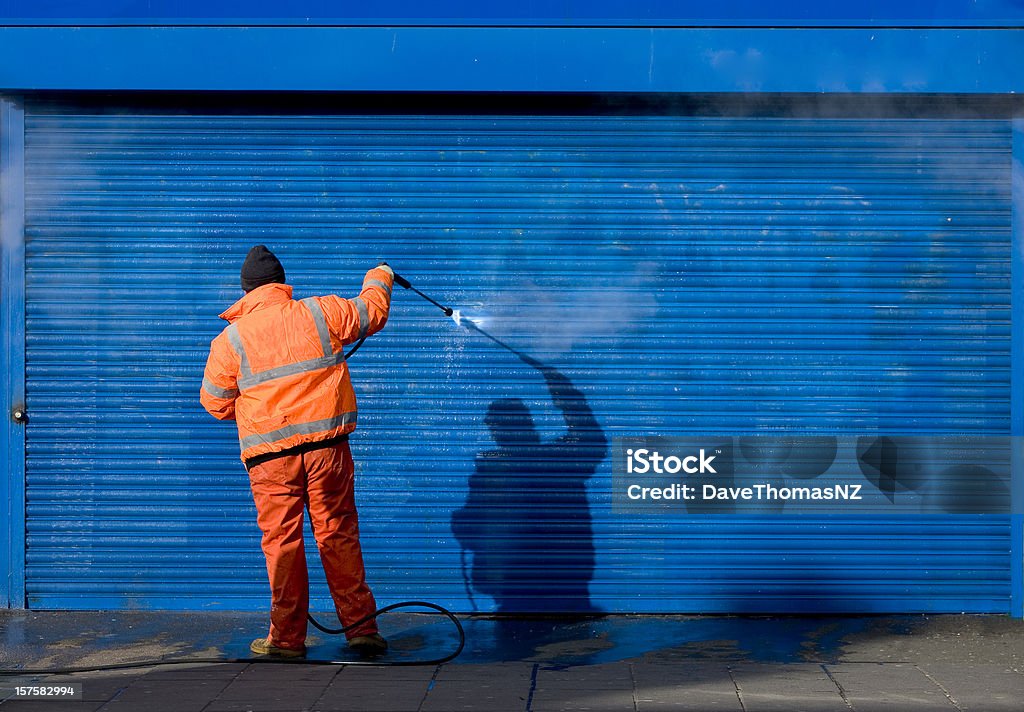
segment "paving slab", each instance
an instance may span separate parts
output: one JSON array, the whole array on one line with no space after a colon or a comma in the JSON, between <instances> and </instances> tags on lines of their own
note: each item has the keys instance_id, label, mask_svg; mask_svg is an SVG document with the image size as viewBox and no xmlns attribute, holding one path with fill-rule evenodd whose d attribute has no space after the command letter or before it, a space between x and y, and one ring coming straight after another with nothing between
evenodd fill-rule
<instances>
[{"instance_id":1,"label":"paving slab","mask_svg":"<svg viewBox=\"0 0 1024 712\"><path fill-rule=\"evenodd\" d=\"M348 686L352 687L363 685L372 688L382 687L397 681L417 681L426 684L439 675L444 668L439 669L435 666L417 667L367 667L345 666L331 681L331 686ZM485 668L475 670L469 678L455 678L459 679L472 679L482 677L496 677L504 679L504 675L497 671L487 672Z\"/></svg>"},{"instance_id":2,"label":"paving slab","mask_svg":"<svg viewBox=\"0 0 1024 712\"><path fill-rule=\"evenodd\" d=\"M235 686L242 686L248 684L271 684L283 682L293 683L316 683L326 687L342 671L342 666L322 665L306 665L299 663L272 663L268 664L253 664L246 667L234 677Z\"/></svg>"},{"instance_id":3,"label":"paving slab","mask_svg":"<svg viewBox=\"0 0 1024 712\"><path fill-rule=\"evenodd\" d=\"M850 664L827 665L826 668L856 712L954 712L957 708L945 694L942 688L914 665L905 663L875 664Z\"/></svg>"},{"instance_id":4,"label":"paving slab","mask_svg":"<svg viewBox=\"0 0 1024 712\"><path fill-rule=\"evenodd\" d=\"M222 690L205 709L206 712L294 712L298 710L310 708L321 698L328 685L320 682L292 681L286 678L277 680L235 680Z\"/></svg>"},{"instance_id":5,"label":"paving slab","mask_svg":"<svg viewBox=\"0 0 1024 712\"><path fill-rule=\"evenodd\" d=\"M839 689L821 664L764 664L760 665L742 664L734 666L731 671L742 705L747 712L848 712L849 708Z\"/></svg>"},{"instance_id":6,"label":"paving slab","mask_svg":"<svg viewBox=\"0 0 1024 712\"><path fill-rule=\"evenodd\" d=\"M651 684L668 683L673 685L690 686L715 685L725 682L732 688L730 663L714 661L681 661L672 663L646 663L636 662L632 664L632 675L637 684Z\"/></svg>"},{"instance_id":7,"label":"paving slab","mask_svg":"<svg viewBox=\"0 0 1024 712\"><path fill-rule=\"evenodd\" d=\"M543 689L539 688L534 691L530 708L534 712L623 712L636 709L634 695L632 689L589 688L571 689L566 688L554 689Z\"/></svg>"},{"instance_id":8,"label":"paving slab","mask_svg":"<svg viewBox=\"0 0 1024 712\"><path fill-rule=\"evenodd\" d=\"M714 686L697 686L679 687L667 685L655 688L637 688L635 693L636 709L642 712L706 712L711 711L734 712L742 712L743 708L735 687L722 685Z\"/></svg>"},{"instance_id":9,"label":"paving slab","mask_svg":"<svg viewBox=\"0 0 1024 712\"><path fill-rule=\"evenodd\" d=\"M735 692L731 694L707 693L696 694L692 693L682 693L678 699L636 700L636 708L637 712L743 712L743 708Z\"/></svg>"},{"instance_id":10,"label":"paving slab","mask_svg":"<svg viewBox=\"0 0 1024 712\"><path fill-rule=\"evenodd\" d=\"M495 681L488 682L463 680L463 681L436 682L426 694L419 709L423 712L446 712L460 710L525 710L530 692L530 684L517 680L512 684Z\"/></svg>"},{"instance_id":11,"label":"paving slab","mask_svg":"<svg viewBox=\"0 0 1024 712\"><path fill-rule=\"evenodd\" d=\"M965 712L1020 712L1024 707L1024 674L1005 666L991 665L966 665L950 663L925 663L917 666L944 690L958 707Z\"/></svg>"},{"instance_id":12,"label":"paving slab","mask_svg":"<svg viewBox=\"0 0 1024 712\"><path fill-rule=\"evenodd\" d=\"M3 712L95 712L104 703L95 701L67 701L57 702L30 700L22 700L18 701L6 701L0 705Z\"/></svg>"},{"instance_id":13,"label":"paving slab","mask_svg":"<svg viewBox=\"0 0 1024 712\"><path fill-rule=\"evenodd\" d=\"M100 708L104 712L133 712L141 710L148 712L202 712L230 682L223 680L190 680L186 681L174 680L152 681L142 679L131 684Z\"/></svg>"},{"instance_id":14,"label":"paving slab","mask_svg":"<svg viewBox=\"0 0 1024 712\"><path fill-rule=\"evenodd\" d=\"M440 667L437 672L437 680L441 681L458 679L467 680L477 680L489 677L499 677L505 679L524 679L528 680L532 678L536 664L528 662L499 662L491 664L449 664Z\"/></svg>"},{"instance_id":15,"label":"paving slab","mask_svg":"<svg viewBox=\"0 0 1024 712\"><path fill-rule=\"evenodd\" d=\"M633 686L632 665L628 663L611 663L588 666L564 667L539 666L536 675L536 685L538 689L544 688L569 687L579 689L626 689L631 690Z\"/></svg>"},{"instance_id":16,"label":"paving slab","mask_svg":"<svg viewBox=\"0 0 1024 712\"><path fill-rule=\"evenodd\" d=\"M419 710L431 681L427 679L405 679L389 680L377 675L349 675L350 671L346 670L337 676L314 703L311 708L316 712L407 712Z\"/></svg>"},{"instance_id":17,"label":"paving slab","mask_svg":"<svg viewBox=\"0 0 1024 712\"><path fill-rule=\"evenodd\" d=\"M147 680L195 680L218 679L230 680L236 677L250 665L242 663L209 664L198 663L186 665L176 665L153 668L145 673Z\"/></svg>"},{"instance_id":18,"label":"paving slab","mask_svg":"<svg viewBox=\"0 0 1024 712\"><path fill-rule=\"evenodd\" d=\"M705 710L742 710L736 687L727 665L719 662L685 662L676 664L649 664L637 663L632 666L636 704L638 710L657 710L661 712L677 711L682 712Z\"/></svg>"}]
</instances>

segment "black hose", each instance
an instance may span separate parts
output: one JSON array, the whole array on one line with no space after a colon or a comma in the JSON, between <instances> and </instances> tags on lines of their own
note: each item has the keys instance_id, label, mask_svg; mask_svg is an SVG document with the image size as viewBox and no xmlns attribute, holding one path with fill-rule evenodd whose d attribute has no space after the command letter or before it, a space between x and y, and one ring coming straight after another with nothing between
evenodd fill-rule
<instances>
[{"instance_id":1,"label":"black hose","mask_svg":"<svg viewBox=\"0 0 1024 712\"><path fill-rule=\"evenodd\" d=\"M396 665L438 665L449 661L460 655L465 646L465 631L460 621L451 611L439 605L424 601L405 601L392 604L379 609L348 625L337 629L328 628L319 623L311 614L307 614L307 618L313 626L322 632L331 635L337 635L342 634L364 623L381 615L397 609L411 607L420 607L435 610L449 619L455 626L458 632L460 640L456 650L447 656L433 660L423 661L398 661L385 664Z\"/></svg>"},{"instance_id":2,"label":"black hose","mask_svg":"<svg viewBox=\"0 0 1024 712\"><path fill-rule=\"evenodd\" d=\"M366 340L367 336L364 335L343 357L346 361L352 357L364 343Z\"/></svg>"},{"instance_id":3,"label":"black hose","mask_svg":"<svg viewBox=\"0 0 1024 712\"><path fill-rule=\"evenodd\" d=\"M0 669L0 676L48 675L119 670L166 665L235 663L262 664L365 666L388 667L441 665L454 659L464 650L466 639L464 628L456 616L446 608L433 603L422 601L403 601L385 606L342 628L330 629L323 626L308 614L308 619L318 630L331 635L341 634L367 621L400 608L418 607L431 609L441 613L455 625L459 636L459 642L455 651L442 657L427 660L391 661L375 659L350 661L346 660L311 660L303 658L281 658L268 656L247 658L189 658L169 660L154 660L72 668L34 669Z\"/></svg>"}]
</instances>

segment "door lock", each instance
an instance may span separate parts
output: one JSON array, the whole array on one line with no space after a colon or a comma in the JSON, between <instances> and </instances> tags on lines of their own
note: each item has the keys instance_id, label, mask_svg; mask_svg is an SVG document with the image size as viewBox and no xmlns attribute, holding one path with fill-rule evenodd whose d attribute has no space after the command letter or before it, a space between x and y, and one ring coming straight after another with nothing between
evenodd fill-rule
<instances>
[{"instance_id":1,"label":"door lock","mask_svg":"<svg viewBox=\"0 0 1024 712\"><path fill-rule=\"evenodd\" d=\"M14 421L18 423L22 424L26 423L28 419L26 411L23 407L17 407L13 409L11 414Z\"/></svg>"}]
</instances>

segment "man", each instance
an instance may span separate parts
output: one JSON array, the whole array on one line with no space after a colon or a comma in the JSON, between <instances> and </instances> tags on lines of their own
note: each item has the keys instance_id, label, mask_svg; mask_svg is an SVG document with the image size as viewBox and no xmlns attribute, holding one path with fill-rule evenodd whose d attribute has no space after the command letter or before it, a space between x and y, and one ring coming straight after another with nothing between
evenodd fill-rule
<instances>
[{"instance_id":1,"label":"man","mask_svg":"<svg viewBox=\"0 0 1024 712\"><path fill-rule=\"evenodd\" d=\"M294 300L281 263L263 244L251 248L241 268L241 285L246 295L219 316L229 324L212 342L201 391L201 404L217 419L237 421L242 459L248 469L272 593L270 635L253 641L250 647L257 654L291 657L304 656L309 596L303 537L303 509L307 506L318 549L339 620L346 626L373 612L377 606L365 580L353 486L354 468L347 437L356 428L356 402L343 354L345 344L358 342L382 329L387 322L394 273L385 263L367 272L360 295L352 300L330 295ZM373 619L346 633L349 646L364 654L381 654L388 648Z\"/></svg>"}]
</instances>

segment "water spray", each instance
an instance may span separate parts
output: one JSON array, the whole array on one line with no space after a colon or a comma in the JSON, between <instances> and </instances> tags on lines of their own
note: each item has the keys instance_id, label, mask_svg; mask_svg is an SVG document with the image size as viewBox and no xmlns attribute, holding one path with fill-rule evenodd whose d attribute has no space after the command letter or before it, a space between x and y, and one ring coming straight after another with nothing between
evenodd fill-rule
<instances>
[{"instance_id":1,"label":"water spray","mask_svg":"<svg viewBox=\"0 0 1024 712\"><path fill-rule=\"evenodd\" d=\"M504 342L483 329L478 320L462 315L460 310L455 310L440 303L411 285L409 280L394 272L394 281L405 289L409 289L427 301L439 308L458 325L483 336L499 346L509 351L530 366L540 368L542 364Z\"/></svg>"},{"instance_id":2,"label":"water spray","mask_svg":"<svg viewBox=\"0 0 1024 712\"><path fill-rule=\"evenodd\" d=\"M513 354L527 364L536 368L541 369L543 365L535 359L521 352L483 329L472 319L463 316L457 323L471 331L478 333Z\"/></svg>"}]
</instances>

